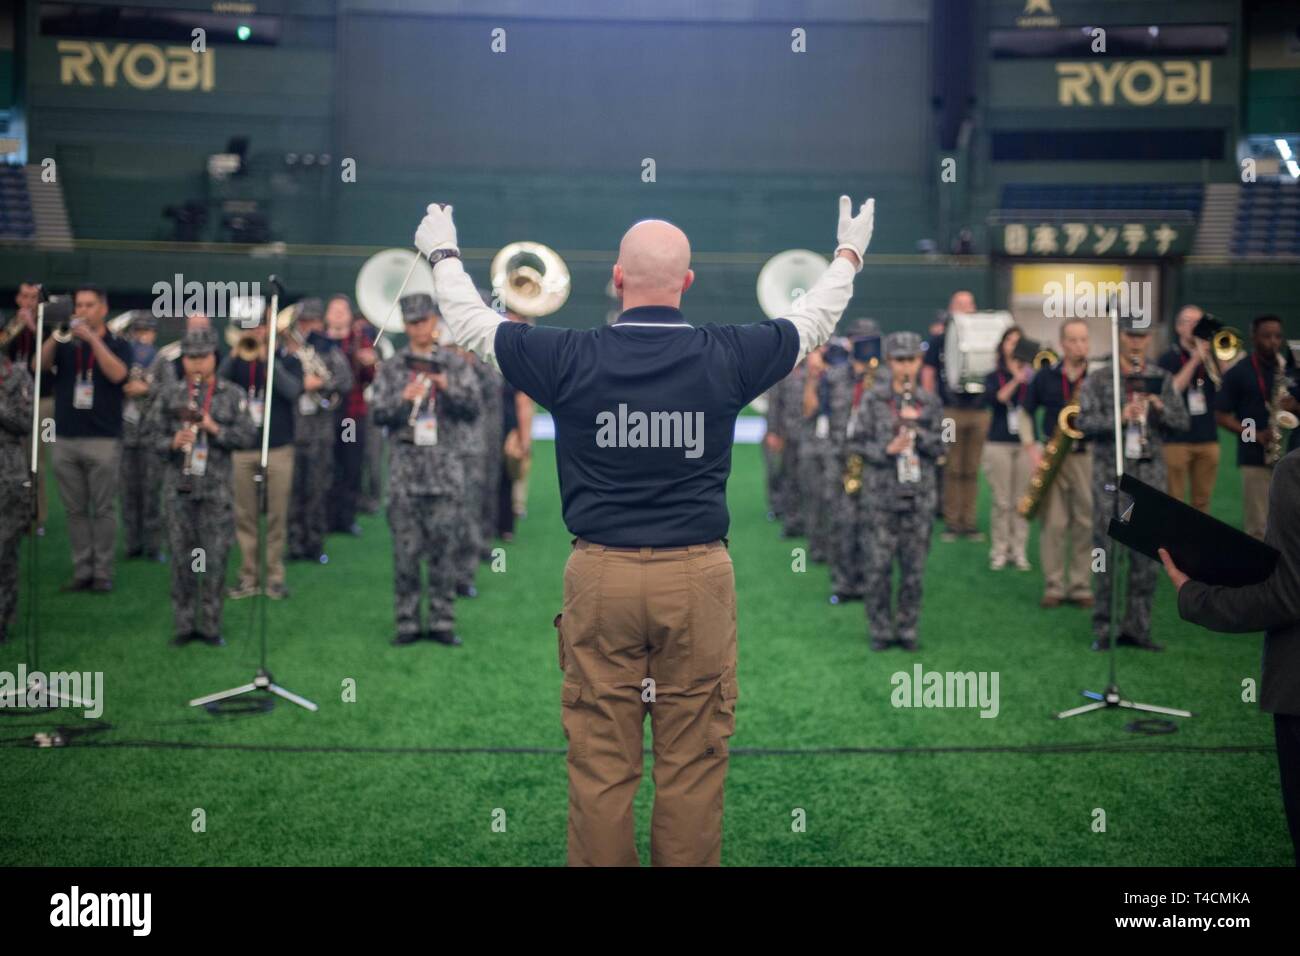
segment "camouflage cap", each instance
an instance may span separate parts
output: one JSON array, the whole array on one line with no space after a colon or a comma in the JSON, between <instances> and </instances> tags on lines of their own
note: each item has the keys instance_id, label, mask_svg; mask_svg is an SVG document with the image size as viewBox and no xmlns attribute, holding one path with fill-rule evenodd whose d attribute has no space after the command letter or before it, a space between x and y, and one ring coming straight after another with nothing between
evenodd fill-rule
<instances>
[{"instance_id":1,"label":"camouflage cap","mask_svg":"<svg viewBox=\"0 0 1300 956\"><path fill-rule=\"evenodd\" d=\"M1126 333L1136 335L1150 335L1153 330L1153 324L1148 316L1136 316L1129 314L1120 315L1118 322L1119 330Z\"/></svg>"},{"instance_id":2,"label":"camouflage cap","mask_svg":"<svg viewBox=\"0 0 1300 956\"><path fill-rule=\"evenodd\" d=\"M181 352L183 356L197 357L217 352L217 337L215 331L208 328L191 330L185 334L181 341Z\"/></svg>"},{"instance_id":3,"label":"camouflage cap","mask_svg":"<svg viewBox=\"0 0 1300 956\"><path fill-rule=\"evenodd\" d=\"M422 320L431 314L438 314L438 310L431 295L427 293L414 293L401 297L400 305L403 321L408 323Z\"/></svg>"},{"instance_id":4,"label":"camouflage cap","mask_svg":"<svg viewBox=\"0 0 1300 956\"><path fill-rule=\"evenodd\" d=\"M850 338L862 338L876 336L880 336L881 332L878 324L875 320L867 318L859 318L849 323L846 333Z\"/></svg>"},{"instance_id":5,"label":"camouflage cap","mask_svg":"<svg viewBox=\"0 0 1300 956\"><path fill-rule=\"evenodd\" d=\"M313 297L301 300L297 303L294 315L295 323L307 321L319 321L324 319L324 302L319 298Z\"/></svg>"},{"instance_id":6,"label":"camouflage cap","mask_svg":"<svg viewBox=\"0 0 1300 956\"><path fill-rule=\"evenodd\" d=\"M151 311L145 310L133 310L128 328L131 331L157 331L157 320Z\"/></svg>"},{"instance_id":7,"label":"camouflage cap","mask_svg":"<svg viewBox=\"0 0 1300 956\"><path fill-rule=\"evenodd\" d=\"M921 338L917 333L908 331L899 331L888 334L884 340L884 352L887 359L898 359L914 357L920 355L923 350L923 343Z\"/></svg>"}]
</instances>

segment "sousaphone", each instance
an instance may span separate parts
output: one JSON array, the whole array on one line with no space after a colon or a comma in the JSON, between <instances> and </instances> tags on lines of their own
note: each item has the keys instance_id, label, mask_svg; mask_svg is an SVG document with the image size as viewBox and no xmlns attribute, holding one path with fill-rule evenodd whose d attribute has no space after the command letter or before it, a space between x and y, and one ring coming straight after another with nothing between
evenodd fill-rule
<instances>
[{"instance_id":1,"label":"sousaphone","mask_svg":"<svg viewBox=\"0 0 1300 956\"><path fill-rule=\"evenodd\" d=\"M770 257L761 269L757 279L756 292L760 308L768 318L777 318L787 315L799 298L805 294L829 267L829 261L818 253L805 249L790 249Z\"/></svg>"}]
</instances>

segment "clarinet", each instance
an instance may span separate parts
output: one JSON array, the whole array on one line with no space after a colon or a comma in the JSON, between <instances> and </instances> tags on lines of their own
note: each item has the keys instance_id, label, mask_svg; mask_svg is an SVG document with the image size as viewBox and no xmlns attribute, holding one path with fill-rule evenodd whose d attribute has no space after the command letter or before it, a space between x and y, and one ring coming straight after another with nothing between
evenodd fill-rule
<instances>
[{"instance_id":1,"label":"clarinet","mask_svg":"<svg viewBox=\"0 0 1300 956\"><path fill-rule=\"evenodd\" d=\"M202 378L196 374L189 382L189 401L181 420L188 422L188 428L191 434L190 441L182 447L185 456L182 471L182 475L179 490L186 492L192 490L192 460L194 445L198 435L199 425L202 418L198 403L198 389Z\"/></svg>"}]
</instances>

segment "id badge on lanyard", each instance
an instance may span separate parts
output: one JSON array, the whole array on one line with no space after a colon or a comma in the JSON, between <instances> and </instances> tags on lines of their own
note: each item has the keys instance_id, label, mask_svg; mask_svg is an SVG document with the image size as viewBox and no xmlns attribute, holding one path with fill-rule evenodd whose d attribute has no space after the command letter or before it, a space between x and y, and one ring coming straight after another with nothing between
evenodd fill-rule
<instances>
[{"instance_id":1,"label":"id badge on lanyard","mask_svg":"<svg viewBox=\"0 0 1300 956\"><path fill-rule=\"evenodd\" d=\"M140 412L138 404L136 400L132 398L126 400L123 407L123 420L128 424L137 424L140 419Z\"/></svg>"},{"instance_id":2,"label":"id badge on lanyard","mask_svg":"<svg viewBox=\"0 0 1300 956\"><path fill-rule=\"evenodd\" d=\"M1016 404L1007 405L1007 427L1008 433L1012 436L1019 436L1020 421L1019 417L1020 411L1020 407Z\"/></svg>"},{"instance_id":3,"label":"id badge on lanyard","mask_svg":"<svg viewBox=\"0 0 1300 956\"><path fill-rule=\"evenodd\" d=\"M414 445L425 447L437 445L438 441L437 419L434 414L430 413L419 416L414 427Z\"/></svg>"},{"instance_id":4,"label":"id badge on lanyard","mask_svg":"<svg viewBox=\"0 0 1300 956\"><path fill-rule=\"evenodd\" d=\"M919 458L915 452L905 452L897 456L897 469L899 482L903 484L910 484L919 483L921 476Z\"/></svg>"},{"instance_id":5,"label":"id badge on lanyard","mask_svg":"<svg viewBox=\"0 0 1300 956\"><path fill-rule=\"evenodd\" d=\"M1198 384L1187 392L1187 404L1189 415L1194 416L1192 417L1206 415L1208 411L1208 403L1204 389L1203 384Z\"/></svg>"},{"instance_id":6,"label":"id badge on lanyard","mask_svg":"<svg viewBox=\"0 0 1300 956\"><path fill-rule=\"evenodd\" d=\"M305 416L316 415L320 409L320 405L316 395L305 391L300 394L298 402L299 413Z\"/></svg>"},{"instance_id":7,"label":"id badge on lanyard","mask_svg":"<svg viewBox=\"0 0 1300 956\"><path fill-rule=\"evenodd\" d=\"M88 410L93 408L93 380L90 373L86 372L74 382L73 405L74 409Z\"/></svg>"},{"instance_id":8,"label":"id badge on lanyard","mask_svg":"<svg viewBox=\"0 0 1300 956\"><path fill-rule=\"evenodd\" d=\"M264 400L256 394L256 390L250 387L248 395L248 401L247 405L249 414L254 424L260 427L262 424L264 412Z\"/></svg>"},{"instance_id":9,"label":"id badge on lanyard","mask_svg":"<svg viewBox=\"0 0 1300 956\"><path fill-rule=\"evenodd\" d=\"M196 438L191 450L189 465L189 474L193 477L201 477L205 475L209 448L207 434L201 431Z\"/></svg>"},{"instance_id":10,"label":"id badge on lanyard","mask_svg":"<svg viewBox=\"0 0 1300 956\"><path fill-rule=\"evenodd\" d=\"M829 417L824 414L819 414L816 419L815 426L815 437L821 441L829 437Z\"/></svg>"},{"instance_id":11,"label":"id badge on lanyard","mask_svg":"<svg viewBox=\"0 0 1300 956\"><path fill-rule=\"evenodd\" d=\"M1141 430L1135 423L1129 423L1125 431L1125 458L1131 460L1140 460L1143 453Z\"/></svg>"}]
</instances>

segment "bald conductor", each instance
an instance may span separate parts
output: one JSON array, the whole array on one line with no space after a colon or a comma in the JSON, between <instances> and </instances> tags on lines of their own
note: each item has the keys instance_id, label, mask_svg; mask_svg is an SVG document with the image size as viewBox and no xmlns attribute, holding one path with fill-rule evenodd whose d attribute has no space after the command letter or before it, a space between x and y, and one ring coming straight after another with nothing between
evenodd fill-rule
<instances>
[{"instance_id":1,"label":"bald conductor","mask_svg":"<svg viewBox=\"0 0 1300 956\"><path fill-rule=\"evenodd\" d=\"M642 775L643 722L648 712L653 726L655 798L650 842L653 865L715 865L720 863L724 786L738 691L736 601L732 563L725 542L729 521L725 497L736 416L745 406L787 375L804 356L829 338L852 293L873 229L874 201L868 199L854 216L848 196L840 198L836 259L786 317L741 325L691 326L680 311L681 298L693 282L688 238L676 225L656 220L639 222L624 235L612 276L625 309L611 326L590 330L561 329L507 321L485 305L461 264L451 206L430 205L415 235L416 246L433 264L439 306L455 342L498 366L506 380L550 410L555 423L557 468L565 524L575 538L564 572L562 614L556 618L563 681L562 720L569 746L568 864L637 866L632 804Z\"/></svg>"}]
</instances>

